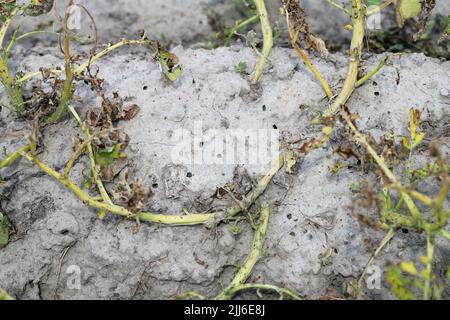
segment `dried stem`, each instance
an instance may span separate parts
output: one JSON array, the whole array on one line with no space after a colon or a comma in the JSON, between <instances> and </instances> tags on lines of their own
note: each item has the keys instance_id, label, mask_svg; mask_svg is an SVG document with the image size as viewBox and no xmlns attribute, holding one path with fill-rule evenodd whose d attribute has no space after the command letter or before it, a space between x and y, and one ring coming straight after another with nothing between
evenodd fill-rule
<instances>
[{"instance_id":1,"label":"dried stem","mask_svg":"<svg viewBox=\"0 0 450 320\"><path fill-rule=\"evenodd\" d=\"M372 265L375 260L388 243L393 239L396 233L396 230L392 227L382 240L380 244L367 263L356 284L356 288L355 297L358 299L361 293L362 283L368 270Z\"/></svg>"},{"instance_id":2,"label":"dried stem","mask_svg":"<svg viewBox=\"0 0 450 320\"><path fill-rule=\"evenodd\" d=\"M333 115L340 110L340 109L348 100L354 91L358 78L358 71L364 42L365 26L365 8L361 0L352 0L352 16L353 34L350 51L350 60L346 78L342 89L340 93L329 108L325 111L324 116L329 117Z\"/></svg>"},{"instance_id":3,"label":"dried stem","mask_svg":"<svg viewBox=\"0 0 450 320\"><path fill-rule=\"evenodd\" d=\"M307 53L299 47L297 43L299 32L299 30L293 30L290 20L290 14L286 6L284 7L285 13L288 29L289 35L290 33L291 44L301 59L314 75L317 79L325 91L327 95L330 99L334 96L332 91L328 84L318 69L314 65L309 58Z\"/></svg>"},{"instance_id":4,"label":"dried stem","mask_svg":"<svg viewBox=\"0 0 450 320\"><path fill-rule=\"evenodd\" d=\"M111 52L117 49L126 45L151 45L155 43L150 40L123 40L108 47L94 56L83 63L79 66L73 69L73 75L78 76L82 74L86 69L89 65L99 60ZM22 83L39 76L43 74L40 70L36 72L30 73L17 80L18 83ZM60 74L62 70L54 69L50 69L49 72L55 74Z\"/></svg>"},{"instance_id":5,"label":"dried stem","mask_svg":"<svg viewBox=\"0 0 450 320\"><path fill-rule=\"evenodd\" d=\"M432 297L432 284L431 286L432 280L432 266L434 255L435 243L435 239L433 235L429 233L427 235L427 252L426 265L425 282L423 296L424 300L430 300Z\"/></svg>"}]
</instances>

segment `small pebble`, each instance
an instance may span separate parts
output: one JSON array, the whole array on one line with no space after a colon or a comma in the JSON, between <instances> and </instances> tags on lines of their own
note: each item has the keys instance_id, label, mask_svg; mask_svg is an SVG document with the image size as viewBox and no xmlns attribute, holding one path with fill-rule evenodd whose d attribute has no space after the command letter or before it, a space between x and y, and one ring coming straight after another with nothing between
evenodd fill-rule
<instances>
[{"instance_id":1,"label":"small pebble","mask_svg":"<svg viewBox=\"0 0 450 320\"><path fill-rule=\"evenodd\" d=\"M442 88L440 91L440 95L444 97L450 97L450 90L446 88Z\"/></svg>"}]
</instances>

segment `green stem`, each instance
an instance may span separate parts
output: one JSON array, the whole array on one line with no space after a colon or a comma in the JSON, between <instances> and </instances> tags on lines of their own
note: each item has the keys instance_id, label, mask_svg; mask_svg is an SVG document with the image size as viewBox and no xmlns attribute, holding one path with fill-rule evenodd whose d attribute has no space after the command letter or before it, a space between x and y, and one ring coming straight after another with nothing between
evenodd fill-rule
<instances>
[{"instance_id":1,"label":"green stem","mask_svg":"<svg viewBox=\"0 0 450 320\"><path fill-rule=\"evenodd\" d=\"M265 206L261 212L260 223L257 230L256 230L251 250L245 262L239 269L233 280L227 288L214 299L219 300L229 300L233 297L235 293L239 291L245 283L252 272L255 265L261 256L262 254L263 246L269 223L270 213L269 207Z\"/></svg>"},{"instance_id":2,"label":"green stem","mask_svg":"<svg viewBox=\"0 0 450 320\"><path fill-rule=\"evenodd\" d=\"M17 82L13 75L11 75L9 70L9 66L4 59L0 56L0 79L5 88L6 95L11 103L11 107L20 115L25 109L25 104L22 93L22 88Z\"/></svg>"},{"instance_id":3,"label":"green stem","mask_svg":"<svg viewBox=\"0 0 450 320\"><path fill-rule=\"evenodd\" d=\"M23 147L18 151L16 151L9 155L7 158L0 161L0 169L11 166L15 161L22 157L22 153L25 153L30 151L31 147L32 146L28 145L24 147Z\"/></svg>"},{"instance_id":4,"label":"green stem","mask_svg":"<svg viewBox=\"0 0 450 320\"><path fill-rule=\"evenodd\" d=\"M401 186L397 178L394 174L388 167L386 163L382 157L377 154L377 153L373 148L367 141L366 137L360 133L346 112L341 112L342 116L345 121L352 131L354 135L356 140L363 145L371 156L375 161L382 171L392 184L397 186ZM413 218L415 223L417 223L419 227L422 227L423 221L423 216L411 197L407 192L401 191L401 194L406 205L410 213Z\"/></svg>"},{"instance_id":5,"label":"green stem","mask_svg":"<svg viewBox=\"0 0 450 320\"><path fill-rule=\"evenodd\" d=\"M86 128L81 119L76 111L73 106L69 106L70 111L79 124L83 131L86 136L88 142L86 146L90 160L91 169L93 177L102 198L104 202L112 205L113 204L106 190L102 181L99 176L97 169L97 164L96 164L93 150L91 142L94 136L90 132L88 128ZM102 210L101 214L105 212Z\"/></svg>"},{"instance_id":6,"label":"green stem","mask_svg":"<svg viewBox=\"0 0 450 320\"><path fill-rule=\"evenodd\" d=\"M427 258L426 271L426 275L424 289L424 300L430 300L432 296L432 266L434 254L435 239L433 235L431 234L427 234Z\"/></svg>"},{"instance_id":7,"label":"green stem","mask_svg":"<svg viewBox=\"0 0 450 320\"><path fill-rule=\"evenodd\" d=\"M227 36L225 40L225 46L229 46L231 44L233 36L235 35L237 31L246 26L255 22L259 19L259 16L258 15L254 15L249 18L245 19L244 20L237 23L230 31Z\"/></svg>"},{"instance_id":8,"label":"green stem","mask_svg":"<svg viewBox=\"0 0 450 320\"><path fill-rule=\"evenodd\" d=\"M231 297L236 295L237 294L242 291L253 290L261 290L272 291L276 292L282 297L285 295L295 300L302 300L302 298L295 293L290 290L276 286L272 285L262 284L243 284L237 286L233 288L228 292Z\"/></svg>"},{"instance_id":9,"label":"green stem","mask_svg":"<svg viewBox=\"0 0 450 320\"><path fill-rule=\"evenodd\" d=\"M273 36L268 14L265 4L264 0L255 0L256 8L260 18L264 41L263 48L260 58L257 64L253 80L253 83L257 83L262 75L264 70L265 63L269 56L273 46Z\"/></svg>"},{"instance_id":10,"label":"green stem","mask_svg":"<svg viewBox=\"0 0 450 320\"><path fill-rule=\"evenodd\" d=\"M448 240L450 240L450 233L444 230L440 230L438 234L442 237Z\"/></svg>"},{"instance_id":11,"label":"green stem","mask_svg":"<svg viewBox=\"0 0 450 320\"><path fill-rule=\"evenodd\" d=\"M370 79L384 66L388 59L388 57L385 57L378 65L375 69L366 75L356 82L355 87L357 88L363 85L364 83Z\"/></svg>"},{"instance_id":12,"label":"green stem","mask_svg":"<svg viewBox=\"0 0 450 320\"><path fill-rule=\"evenodd\" d=\"M140 221L156 223L168 225L196 225L203 224L207 226L213 226L222 221L232 218L242 211L241 205L231 207L224 212L220 212L204 214L170 215L166 215L143 212L139 214ZM24 152L20 152L21 156L36 164L41 170L58 181L70 190L83 202L94 208L128 218L135 218L136 215L123 207L101 201L90 196L68 178L48 166L42 162L36 157ZM247 210L265 190L275 174L283 167L284 159L280 157L279 162L270 170L268 174L261 179L258 184L245 198L241 203Z\"/></svg>"},{"instance_id":13,"label":"green stem","mask_svg":"<svg viewBox=\"0 0 450 320\"><path fill-rule=\"evenodd\" d=\"M0 289L0 301L14 300L6 291L1 288Z\"/></svg>"},{"instance_id":14,"label":"green stem","mask_svg":"<svg viewBox=\"0 0 450 320\"><path fill-rule=\"evenodd\" d=\"M5 88L6 94L11 104L13 109L20 115L25 109L25 104L23 98L22 92L22 88L15 78L10 72L9 68L9 64L6 56L9 52L5 51L5 57L0 56L0 79ZM3 48L4 39L13 19L18 13L18 9L15 9L2 25L0 29L0 48L4 49Z\"/></svg>"},{"instance_id":15,"label":"green stem","mask_svg":"<svg viewBox=\"0 0 450 320\"><path fill-rule=\"evenodd\" d=\"M329 3L339 9L345 13L349 16L353 15L352 14L351 11L346 8L342 5L338 3L333 0L325 0Z\"/></svg>"},{"instance_id":16,"label":"green stem","mask_svg":"<svg viewBox=\"0 0 450 320\"><path fill-rule=\"evenodd\" d=\"M395 0L387 0L387 1L378 6L372 10L367 12L366 15L368 17L378 13L382 10L384 9L393 3L397 1Z\"/></svg>"}]
</instances>

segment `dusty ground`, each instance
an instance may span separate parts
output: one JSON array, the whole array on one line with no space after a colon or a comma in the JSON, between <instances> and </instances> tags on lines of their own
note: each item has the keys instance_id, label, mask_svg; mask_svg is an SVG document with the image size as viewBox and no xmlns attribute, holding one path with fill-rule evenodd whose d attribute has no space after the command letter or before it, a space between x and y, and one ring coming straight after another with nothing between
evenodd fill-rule
<instances>
[{"instance_id":1,"label":"dusty ground","mask_svg":"<svg viewBox=\"0 0 450 320\"><path fill-rule=\"evenodd\" d=\"M196 291L207 296L214 296L226 285L249 250L253 234L247 223L240 234L234 236L225 224L212 231L202 227L165 227L143 224L137 234L132 233L133 223L113 216L98 220L96 211L90 209L56 182L25 161L0 172L7 180L0 193L1 207L17 230L10 243L0 250L0 286L18 299L145 299L170 298L187 291ZM234 68L241 61L246 61L248 74L252 71L257 57L253 50L239 46L212 50L179 48L173 48L185 67L183 75L173 86L163 81L158 65L142 52L132 56L122 53L111 56L98 63L109 93L116 91L142 108L136 119L120 124L132 139L128 153L137 176L153 189L154 195L146 205L147 210L157 212L203 211L222 208L234 202L211 200L216 189L235 178L244 189L261 175L252 168L236 170L235 166L174 165L170 156L173 145L170 138L179 127L192 130L193 121L201 119L205 130L211 128L279 128L284 142L298 139L304 141L318 132L310 123L316 113L327 107L323 91L291 49L274 48L270 66L263 77L259 96L251 89L248 76L237 73ZM384 234L362 230L351 214L350 206L355 196L350 189L352 183L375 182L375 175L367 175L358 169L344 169L334 176L330 171L338 157L333 151L341 141L334 140L327 148L315 151L306 157L295 174L280 172L258 203L269 202L272 214L264 255L253 273L253 280L287 287L312 298L319 298L332 289L344 294L347 283L359 275L371 254L363 242L368 238L375 246ZM357 90L349 103L349 108L360 115L360 128L377 138L387 132L396 136L407 134L409 108L423 110L423 120L429 124L429 138L441 138L443 152L449 152L448 124L450 99L440 93L450 89L450 62L428 58L420 54L393 57L387 66L363 87ZM152 29L180 42L190 42L208 33L206 15L198 14L192 19L193 3L206 1L174 1L139 2L139 12L147 12L152 19L142 19L130 5L123 16L112 16L116 8L122 8L124 1L110 3L108 11L100 12L100 19L123 20L128 27L101 34L119 38L123 30L127 36L151 21ZM41 159L56 168L62 168L71 155L72 138L80 131L74 120L68 120L45 129ZM382 269L389 263L416 259L424 253L424 238L416 233L401 233L390 243L376 264ZM24 140L30 124L13 121L6 108L0 114L0 148L15 150ZM54 52L37 47L30 51L26 46L17 48L17 54L27 53L18 66L21 71L35 71L37 66L62 66L62 59ZM334 88L338 88L345 75L346 56L334 54L327 61L315 58L314 62ZM80 99L76 106L80 111L97 106L99 102L84 84L78 84L76 94ZM435 271L444 274L450 259L450 246L442 242L437 245ZM380 290L366 290L368 298L392 298L384 279ZM73 290L68 284L74 265L81 271L81 287ZM85 158L75 167L73 179L82 184L87 162ZM370 71L382 57L372 55L362 67ZM168 14L183 13L172 27L166 27ZM426 163L427 154L424 150L418 156L415 167ZM436 185L424 185L424 191L436 191ZM95 1L94 9L106 1Z\"/></svg>"}]
</instances>

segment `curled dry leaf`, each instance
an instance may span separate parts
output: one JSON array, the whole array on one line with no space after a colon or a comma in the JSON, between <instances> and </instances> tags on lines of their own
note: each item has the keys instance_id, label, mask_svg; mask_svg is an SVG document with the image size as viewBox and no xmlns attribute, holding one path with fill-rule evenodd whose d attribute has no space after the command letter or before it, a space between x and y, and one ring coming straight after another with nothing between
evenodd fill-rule
<instances>
[{"instance_id":1,"label":"curled dry leaf","mask_svg":"<svg viewBox=\"0 0 450 320\"><path fill-rule=\"evenodd\" d=\"M144 186L141 180L137 178L134 182L130 182L130 180L132 171L129 167L126 171L124 169L120 175L120 180L112 194L115 200L130 209L130 211L136 214L142 211L145 205L148 200L152 195L151 189Z\"/></svg>"},{"instance_id":2,"label":"curled dry leaf","mask_svg":"<svg viewBox=\"0 0 450 320\"><path fill-rule=\"evenodd\" d=\"M305 49L313 49L317 52L323 57L327 57L329 53L323 40L310 32L309 26L306 20L306 14L304 10L300 5L299 1L295 0L282 0L283 6L287 12L289 16L289 20L291 25L295 32L299 32L299 39L303 40Z\"/></svg>"}]
</instances>

